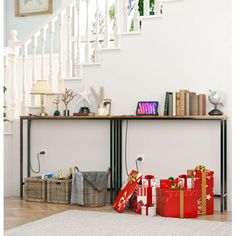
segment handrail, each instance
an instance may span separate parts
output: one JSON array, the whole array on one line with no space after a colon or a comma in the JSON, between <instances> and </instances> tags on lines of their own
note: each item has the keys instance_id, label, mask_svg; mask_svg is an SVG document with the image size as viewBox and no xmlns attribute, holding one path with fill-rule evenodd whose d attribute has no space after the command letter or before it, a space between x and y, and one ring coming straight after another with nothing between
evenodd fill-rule
<instances>
[{"instance_id":1,"label":"handrail","mask_svg":"<svg viewBox=\"0 0 236 236\"><path fill-rule=\"evenodd\" d=\"M42 30L44 28L52 21L57 17L64 11L65 11L67 7L71 5L72 3L75 4L76 2L76 0L68 0L68 2L66 3L61 7L54 13L46 19L43 23L38 26L40 27L38 27L22 40L18 41L17 41L14 43L16 47L21 47L26 44L29 42L27 41L31 41L32 37L38 35L36 34L40 34L40 30Z\"/></svg>"}]
</instances>

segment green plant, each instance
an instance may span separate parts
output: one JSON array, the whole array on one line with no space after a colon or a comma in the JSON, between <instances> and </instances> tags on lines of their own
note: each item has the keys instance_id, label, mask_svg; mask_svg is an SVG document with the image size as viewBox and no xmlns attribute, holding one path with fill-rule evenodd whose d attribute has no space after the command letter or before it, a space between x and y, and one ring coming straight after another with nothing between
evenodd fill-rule
<instances>
[{"instance_id":1,"label":"green plant","mask_svg":"<svg viewBox=\"0 0 236 236\"><path fill-rule=\"evenodd\" d=\"M144 4L144 0L139 0L139 5L138 3L139 7L139 13L142 17L144 14L144 7L143 9ZM150 2L150 15L154 15L154 8L155 0L149 0Z\"/></svg>"}]
</instances>

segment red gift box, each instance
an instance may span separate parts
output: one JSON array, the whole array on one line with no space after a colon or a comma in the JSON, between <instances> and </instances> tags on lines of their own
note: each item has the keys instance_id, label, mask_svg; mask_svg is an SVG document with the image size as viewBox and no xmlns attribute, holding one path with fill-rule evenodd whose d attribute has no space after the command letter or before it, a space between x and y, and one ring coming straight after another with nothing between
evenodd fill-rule
<instances>
[{"instance_id":1,"label":"red gift box","mask_svg":"<svg viewBox=\"0 0 236 236\"><path fill-rule=\"evenodd\" d=\"M113 208L119 212L123 212L123 211L128 203L138 183L142 177L142 174L137 172L138 171L133 170L129 175L127 183L121 190L117 196L113 204Z\"/></svg>"},{"instance_id":2,"label":"red gift box","mask_svg":"<svg viewBox=\"0 0 236 236\"><path fill-rule=\"evenodd\" d=\"M199 191L198 192L198 214L201 215L207 215L214 214L214 189L213 191L214 185L214 172L212 171L207 170L204 166L197 166L193 172L192 170L192 176L194 184L194 189ZM187 172L191 172L191 170Z\"/></svg>"},{"instance_id":3,"label":"red gift box","mask_svg":"<svg viewBox=\"0 0 236 236\"><path fill-rule=\"evenodd\" d=\"M186 189L188 190L181 190L163 189L157 188L157 213L161 215L162 216L168 217L185 218L196 218L198 215L198 207L197 203L198 197L198 190Z\"/></svg>"},{"instance_id":4,"label":"red gift box","mask_svg":"<svg viewBox=\"0 0 236 236\"><path fill-rule=\"evenodd\" d=\"M171 185L171 181L167 179L161 179L160 182L160 188L163 189L170 189Z\"/></svg>"}]
</instances>

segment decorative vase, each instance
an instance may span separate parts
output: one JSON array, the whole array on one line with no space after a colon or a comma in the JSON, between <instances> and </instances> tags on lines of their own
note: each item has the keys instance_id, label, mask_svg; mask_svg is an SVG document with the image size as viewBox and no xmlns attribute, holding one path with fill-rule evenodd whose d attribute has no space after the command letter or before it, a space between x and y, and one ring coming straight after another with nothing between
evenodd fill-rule
<instances>
[{"instance_id":1,"label":"decorative vase","mask_svg":"<svg viewBox=\"0 0 236 236\"><path fill-rule=\"evenodd\" d=\"M64 115L65 116L69 116L70 114L70 112L67 108L66 111L65 109L63 113Z\"/></svg>"},{"instance_id":2,"label":"decorative vase","mask_svg":"<svg viewBox=\"0 0 236 236\"><path fill-rule=\"evenodd\" d=\"M99 107L98 110L98 115L101 116L107 116L109 114L109 110L105 107Z\"/></svg>"},{"instance_id":3,"label":"decorative vase","mask_svg":"<svg viewBox=\"0 0 236 236\"><path fill-rule=\"evenodd\" d=\"M54 116L61 116L61 114L59 110L57 110L54 112Z\"/></svg>"}]
</instances>

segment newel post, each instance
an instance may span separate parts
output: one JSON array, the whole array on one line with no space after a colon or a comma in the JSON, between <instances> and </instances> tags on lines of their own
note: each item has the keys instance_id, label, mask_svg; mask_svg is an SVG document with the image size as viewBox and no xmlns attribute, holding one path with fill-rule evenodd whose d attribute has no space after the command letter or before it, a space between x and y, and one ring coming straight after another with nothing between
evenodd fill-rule
<instances>
[{"instance_id":1,"label":"newel post","mask_svg":"<svg viewBox=\"0 0 236 236\"><path fill-rule=\"evenodd\" d=\"M16 30L12 30L10 33L9 37L8 46L11 50L11 51L8 55L10 56L12 60L9 60L9 58L6 58L5 70L7 71L9 69L7 68L8 66L11 70L11 72L4 74L9 78L5 78L9 81L9 88L7 88L8 96L10 97L10 101L8 105L9 117L10 120L13 120L18 118L19 117L19 113L17 107L17 91L16 72L16 56L20 55L19 54L19 49L17 46L18 39L17 38L17 32ZM9 64L7 63L11 63L11 65Z\"/></svg>"}]
</instances>

